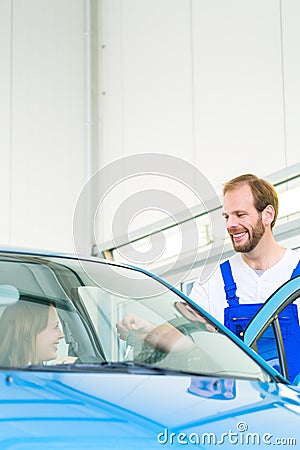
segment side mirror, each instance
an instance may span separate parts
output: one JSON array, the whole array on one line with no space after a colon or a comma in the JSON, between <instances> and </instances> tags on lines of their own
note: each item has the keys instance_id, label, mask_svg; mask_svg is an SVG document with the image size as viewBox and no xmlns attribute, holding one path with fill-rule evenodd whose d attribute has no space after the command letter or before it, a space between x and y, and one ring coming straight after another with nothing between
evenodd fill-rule
<instances>
[{"instance_id":1,"label":"side mirror","mask_svg":"<svg viewBox=\"0 0 300 450\"><path fill-rule=\"evenodd\" d=\"M9 306L14 304L18 302L20 297L20 295L19 290L15 287L11 285L0 285L0 306Z\"/></svg>"}]
</instances>

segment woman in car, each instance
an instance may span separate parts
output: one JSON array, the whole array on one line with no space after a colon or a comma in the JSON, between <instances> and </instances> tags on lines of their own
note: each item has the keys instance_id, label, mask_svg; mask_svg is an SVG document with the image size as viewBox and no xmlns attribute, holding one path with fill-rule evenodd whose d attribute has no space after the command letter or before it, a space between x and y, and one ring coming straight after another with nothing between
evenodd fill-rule
<instances>
[{"instance_id":1,"label":"woman in car","mask_svg":"<svg viewBox=\"0 0 300 450\"><path fill-rule=\"evenodd\" d=\"M75 358L67 356L56 360L59 343L65 336L61 329L56 308L53 304L43 304L24 301L20 300L16 304L6 307L0 319L0 365L5 366L16 367L32 365L39 365L51 360L53 364L73 363Z\"/></svg>"}]
</instances>

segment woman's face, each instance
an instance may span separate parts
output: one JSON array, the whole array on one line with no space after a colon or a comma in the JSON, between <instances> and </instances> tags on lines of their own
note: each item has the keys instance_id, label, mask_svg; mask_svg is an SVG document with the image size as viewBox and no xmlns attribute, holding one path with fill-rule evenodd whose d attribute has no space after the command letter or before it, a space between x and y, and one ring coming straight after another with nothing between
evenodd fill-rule
<instances>
[{"instance_id":1,"label":"woman's face","mask_svg":"<svg viewBox=\"0 0 300 450\"><path fill-rule=\"evenodd\" d=\"M46 328L37 335L36 342L36 355L38 363L51 360L56 359L58 347L60 340L64 338L64 335L60 328L58 315L56 309L51 305L49 309L48 323Z\"/></svg>"}]
</instances>

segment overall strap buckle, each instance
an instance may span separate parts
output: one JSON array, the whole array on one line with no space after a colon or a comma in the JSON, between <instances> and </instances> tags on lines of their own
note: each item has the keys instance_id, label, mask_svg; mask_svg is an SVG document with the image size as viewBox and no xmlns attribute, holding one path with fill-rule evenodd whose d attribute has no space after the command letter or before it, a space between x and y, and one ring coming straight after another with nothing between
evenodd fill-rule
<instances>
[{"instance_id":1,"label":"overall strap buckle","mask_svg":"<svg viewBox=\"0 0 300 450\"><path fill-rule=\"evenodd\" d=\"M235 306L239 305L239 298L236 294L237 287L235 282L233 278L232 272L229 260L227 260L221 264L220 263L220 267L224 283L224 288L226 295L226 299L229 306Z\"/></svg>"}]
</instances>

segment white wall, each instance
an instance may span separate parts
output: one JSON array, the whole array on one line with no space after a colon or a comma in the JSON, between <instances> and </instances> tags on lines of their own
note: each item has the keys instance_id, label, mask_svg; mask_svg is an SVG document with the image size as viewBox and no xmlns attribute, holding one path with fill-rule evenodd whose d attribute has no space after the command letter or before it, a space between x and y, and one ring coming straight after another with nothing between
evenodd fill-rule
<instances>
[{"instance_id":1,"label":"white wall","mask_svg":"<svg viewBox=\"0 0 300 450\"><path fill-rule=\"evenodd\" d=\"M72 238L72 217L75 203L86 177L85 124L85 11L83 0L11 0L0 1L0 27L1 33L0 46L1 64L0 81L1 97L0 107L1 115L1 133L0 137L2 174L1 179L1 244L16 245L38 248L58 249L69 252L73 247Z\"/></svg>"},{"instance_id":2,"label":"white wall","mask_svg":"<svg viewBox=\"0 0 300 450\"><path fill-rule=\"evenodd\" d=\"M105 46L103 53L103 88L106 94L103 100L103 148L105 161L129 154L145 151L165 152L181 156L197 164L217 185L238 172L251 171L269 174L299 160L296 150L300 132L296 126L299 116L299 58L297 49L300 37L300 31L297 25L300 14L300 5L298 1L250 0L162 0L102 0L103 42ZM220 165L216 167L215 160L217 154ZM228 171L224 176L224 164Z\"/></svg>"},{"instance_id":3,"label":"white wall","mask_svg":"<svg viewBox=\"0 0 300 450\"><path fill-rule=\"evenodd\" d=\"M103 140L102 155L104 162L140 152L155 152L176 155L196 165L208 178L219 193L225 181L241 173L250 172L265 176L299 161L298 142L300 138L299 119L300 72L298 45L300 41L300 30L298 26L300 15L300 3L295 0L190 0L102 0L102 85L105 93L102 97ZM100 222L99 241L111 239L110 220ZM105 210L109 217L113 217L114 212L110 203Z\"/></svg>"},{"instance_id":4,"label":"white wall","mask_svg":"<svg viewBox=\"0 0 300 450\"><path fill-rule=\"evenodd\" d=\"M282 65L284 81L285 108L286 128L287 160L287 165L300 162L299 150L300 146L300 132L299 128L300 106L300 57L299 50L300 32L299 28L300 10L300 3L296 0L286 0L283 2L282 15L283 49L283 56Z\"/></svg>"},{"instance_id":5,"label":"white wall","mask_svg":"<svg viewBox=\"0 0 300 450\"><path fill-rule=\"evenodd\" d=\"M10 216L10 158L11 120L11 43L11 20L10 1L7 0L0 3L0 58L1 62L0 79L0 144L1 166L0 189L0 200L1 210L0 231L1 241L5 242L9 242L10 238L10 227L11 223Z\"/></svg>"},{"instance_id":6,"label":"white wall","mask_svg":"<svg viewBox=\"0 0 300 450\"><path fill-rule=\"evenodd\" d=\"M298 44L300 40L299 18L300 3L296 0L83 0L1 0L0 5L0 55L1 59L0 86L0 139L2 175L0 181L2 217L0 224L0 243L6 244L73 251L72 222L76 201L90 173L110 162L125 156L146 152L164 153L177 156L196 165L219 191L223 182L241 172L254 172L264 176L299 161L300 71ZM94 113L99 115L93 125L93 133L100 138L93 141L93 160L87 149L87 109L89 93L87 89L87 41L86 17L88 5L92 6L94 26L99 33L92 43L92 55L99 57L100 65L94 60L95 76L91 90L94 100L101 94ZM118 204L129 195L131 186L123 186L102 207L96 232L98 241L111 240L111 222ZM85 251L89 253L92 240L85 238L89 227L84 225L82 235ZM144 187L143 181L137 180L135 188Z\"/></svg>"},{"instance_id":7,"label":"white wall","mask_svg":"<svg viewBox=\"0 0 300 450\"><path fill-rule=\"evenodd\" d=\"M224 2L217 0L206 2L193 1L193 27L195 84L194 88L195 102L196 162L216 183L221 183L238 174L252 172L264 175L280 169L285 165L284 116L283 106L280 19L279 1L270 0L228 0ZM216 155L220 164L216 168Z\"/></svg>"}]
</instances>

